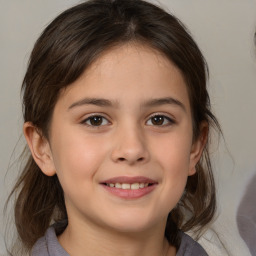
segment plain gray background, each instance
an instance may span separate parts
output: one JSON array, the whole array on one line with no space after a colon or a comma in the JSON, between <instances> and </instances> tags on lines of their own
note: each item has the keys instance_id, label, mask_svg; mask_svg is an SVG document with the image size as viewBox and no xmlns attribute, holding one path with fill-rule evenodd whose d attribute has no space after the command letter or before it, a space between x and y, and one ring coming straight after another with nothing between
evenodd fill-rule
<instances>
[{"instance_id":1,"label":"plain gray background","mask_svg":"<svg viewBox=\"0 0 256 256\"><path fill-rule=\"evenodd\" d=\"M253 42L253 35L256 28L256 0L159 0L160 4L178 17L187 25L205 56L208 62L210 70L210 92L214 111L219 119L225 136L226 144L220 141L219 148L216 152L217 142L213 150L214 166L217 180L219 203L219 217L211 228L216 231L220 240L226 247L230 255L249 255L247 248L239 236L235 220L236 210L245 186L256 170L256 51ZM3 236L5 220L2 213L4 203L18 172L15 162L25 140L20 141L15 151L13 151L22 133L22 121L20 95L20 87L26 67L30 52L35 41L45 26L61 11L80 1L74 0L0 0L0 118L0 134L1 138L0 151L0 254L4 252ZM9 174L5 177L9 165Z\"/></svg>"}]
</instances>

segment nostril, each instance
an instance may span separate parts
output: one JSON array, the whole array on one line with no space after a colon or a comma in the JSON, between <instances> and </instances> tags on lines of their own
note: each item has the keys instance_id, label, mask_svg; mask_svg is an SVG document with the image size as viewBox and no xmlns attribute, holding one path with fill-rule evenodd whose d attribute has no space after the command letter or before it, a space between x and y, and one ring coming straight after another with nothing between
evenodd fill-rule
<instances>
[{"instance_id":1,"label":"nostril","mask_svg":"<svg viewBox=\"0 0 256 256\"><path fill-rule=\"evenodd\" d=\"M125 159L127 158L121 157L117 159L122 162L127 160ZM144 158L142 157L140 158L138 158L137 161L140 162L144 160Z\"/></svg>"}]
</instances>

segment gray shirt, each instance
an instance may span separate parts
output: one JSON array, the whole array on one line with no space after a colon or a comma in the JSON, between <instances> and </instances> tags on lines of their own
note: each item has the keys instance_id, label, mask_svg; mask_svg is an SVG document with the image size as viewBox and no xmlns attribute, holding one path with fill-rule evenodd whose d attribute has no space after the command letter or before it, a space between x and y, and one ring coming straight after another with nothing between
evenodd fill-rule
<instances>
[{"instance_id":1,"label":"gray shirt","mask_svg":"<svg viewBox=\"0 0 256 256\"><path fill-rule=\"evenodd\" d=\"M70 256L63 248L59 243L54 229L53 227L50 227L47 231L44 237L41 238L37 241L32 250L31 256ZM180 232L181 238L181 243L178 251L176 255L177 256L208 256L208 255L202 247L195 241L189 236L182 232Z\"/></svg>"}]
</instances>

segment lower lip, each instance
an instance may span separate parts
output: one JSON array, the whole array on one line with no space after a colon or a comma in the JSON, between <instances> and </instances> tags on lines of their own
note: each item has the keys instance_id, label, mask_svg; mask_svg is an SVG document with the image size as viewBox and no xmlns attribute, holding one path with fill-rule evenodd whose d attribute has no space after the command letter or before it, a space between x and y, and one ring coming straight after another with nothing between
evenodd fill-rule
<instances>
[{"instance_id":1,"label":"lower lip","mask_svg":"<svg viewBox=\"0 0 256 256\"><path fill-rule=\"evenodd\" d=\"M154 184L147 187L133 190L131 189L122 189L113 187L105 186L107 185L102 185L107 191L116 196L125 199L135 199L140 198L148 194L153 191L156 187L157 184Z\"/></svg>"}]
</instances>

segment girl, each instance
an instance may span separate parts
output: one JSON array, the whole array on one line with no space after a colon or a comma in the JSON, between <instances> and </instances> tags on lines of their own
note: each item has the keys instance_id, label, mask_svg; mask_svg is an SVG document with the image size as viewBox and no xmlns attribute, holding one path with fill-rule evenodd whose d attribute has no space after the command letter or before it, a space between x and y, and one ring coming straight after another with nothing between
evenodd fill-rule
<instances>
[{"instance_id":1,"label":"girl","mask_svg":"<svg viewBox=\"0 0 256 256\"><path fill-rule=\"evenodd\" d=\"M60 14L44 31L35 44L23 83L24 134L31 153L12 193L19 191L15 206L16 225L23 248L33 256L128 255L167 256L180 255L207 255L204 249L184 232L192 231L198 234L212 220L215 210L215 188L208 148L208 130L213 126L220 128L210 109L210 102L206 88L207 66L198 47L182 24L173 16L152 4L139 0L92 0L80 4Z\"/></svg>"}]
</instances>

